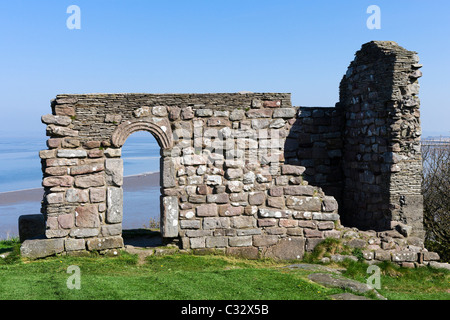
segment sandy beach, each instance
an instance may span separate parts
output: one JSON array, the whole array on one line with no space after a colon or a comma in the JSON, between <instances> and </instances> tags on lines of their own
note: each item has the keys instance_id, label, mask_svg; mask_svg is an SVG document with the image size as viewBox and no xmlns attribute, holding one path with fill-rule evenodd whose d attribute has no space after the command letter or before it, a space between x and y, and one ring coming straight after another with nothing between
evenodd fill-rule
<instances>
[{"instance_id":1,"label":"sandy beach","mask_svg":"<svg viewBox=\"0 0 450 320\"><path fill-rule=\"evenodd\" d=\"M29 189L6 192L0 193L0 205L11 205L15 203L28 202L32 202L41 201L43 197L44 189L42 188L36 188L34 189ZM123 188L127 191L138 191L144 188L151 187L155 187L159 186L160 175L159 172L154 172L150 173L146 173L125 177L124 178L124 183Z\"/></svg>"},{"instance_id":2,"label":"sandy beach","mask_svg":"<svg viewBox=\"0 0 450 320\"><path fill-rule=\"evenodd\" d=\"M124 216L123 227L129 229L141 227L146 224L148 225L149 218L158 219L159 215L159 205L155 206L155 202L159 203L160 192L159 188L160 172L153 172L124 177L124 182L123 186L124 192ZM5 239L18 235L18 219L20 215L37 214L40 212L44 191L43 187L32 189L20 190L0 193L0 239Z\"/></svg>"}]
</instances>

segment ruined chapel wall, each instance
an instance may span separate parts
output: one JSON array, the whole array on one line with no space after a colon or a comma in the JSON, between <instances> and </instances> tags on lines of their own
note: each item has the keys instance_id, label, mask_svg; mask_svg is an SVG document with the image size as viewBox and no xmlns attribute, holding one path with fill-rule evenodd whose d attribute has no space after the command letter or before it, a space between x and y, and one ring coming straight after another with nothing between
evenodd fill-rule
<instances>
[{"instance_id":1,"label":"ruined chapel wall","mask_svg":"<svg viewBox=\"0 0 450 320\"><path fill-rule=\"evenodd\" d=\"M305 167L285 164L285 141L297 117L298 108L291 106L290 94L218 94L178 95L122 94L100 95L59 95L52 104L53 113L42 117L47 126L49 150L41 151L44 174L43 184L46 192L42 210L46 217L46 238L64 238L66 251L104 249L123 246L121 235L122 209L123 166L120 149L127 136L137 130L146 130L153 133L162 147L161 156L161 221L163 237L178 238L183 248L226 248L231 252L245 250L253 255L301 257L305 249L310 251L317 242L333 232L339 219L336 199L324 194L321 188L309 185L302 177ZM296 244L295 249L285 251L286 241Z\"/></svg>"}]
</instances>

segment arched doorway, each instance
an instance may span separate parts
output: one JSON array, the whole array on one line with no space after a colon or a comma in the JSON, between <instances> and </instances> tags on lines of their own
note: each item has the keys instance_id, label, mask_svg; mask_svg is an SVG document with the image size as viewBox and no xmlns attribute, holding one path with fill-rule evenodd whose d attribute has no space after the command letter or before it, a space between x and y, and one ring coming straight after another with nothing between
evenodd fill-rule
<instances>
[{"instance_id":1,"label":"arched doorway","mask_svg":"<svg viewBox=\"0 0 450 320\"><path fill-rule=\"evenodd\" d=\"M159 184L151 183L155 187L159 185L162 195L164 189L174 187L175 175L174 165L170 156L167 155L171 153L173 145L173 140L171 128L169 122L165 119L160 121L156 124L151 118L147 120L129 121L124 122L116 128L112 135L111 140L112 146L121 149L130 135L137 132L144 131L151 134L154 138L160 149L154 148L154 153L148 157L155 157L156 150L160 151L159 164ZM161 195L159 201L154 200L151 204L146 204L149 208L153 208L154 212L159 212L160 230L160 237L164 240L176 238L178 235L178 201L177 197L171 196L165 196ZM123 209L123 195L121 203L122 220L126 213ZM156 179L158 175L153 175L150 178ZM153 217L153 221L157 224L157 219ZM153 192L155 198L157 192ZM142 246L150 246L145 244Z\"/></svg>"},{"instance_id":2,"label":"arched doorway","mask_svg":"<svg viewBox=\"0 0 450 320\"><path fill-rule=\"evenodd\" d=\"M129 136L122 147L122 156L124 172L123 195L123 219L122 224L123 232L123 236L125 244L137 246L148 246L159 245L162 243L160 233L160 208L159 204L160 200L160 148L158 143L151 133L144 131L140 131L134 133Z\"/></svg>"}]
</instances>

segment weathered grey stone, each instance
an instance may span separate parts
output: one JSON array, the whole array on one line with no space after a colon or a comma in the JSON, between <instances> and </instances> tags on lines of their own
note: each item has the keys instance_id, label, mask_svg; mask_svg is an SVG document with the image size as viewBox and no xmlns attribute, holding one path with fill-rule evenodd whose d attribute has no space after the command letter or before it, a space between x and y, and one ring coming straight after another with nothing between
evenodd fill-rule
<instances>
[{"instance_id":1,"label":"weathered grey stone","mask_svg":"<svg viewBox=\"0 0 450 320\"><path fill-rule=\"evenodd\" d=\"M263 218L287 218L291 216L292 216L292 211L288 210L279 210L273 209L259 208L258 213L259 211L259 216Z\"/></svg>"},{"instance_id":2,"label":"weathered grey stone","mask_svg":"<svg viewBox=\"0 0 450 320\"><path fill-rule=\"evenodd\" d=\"M277 243L279 239L279 236L277 235L254 235L253 238L253 245L257 247L265 247L273 245Z\"/></svg>"},{"instance_id":3,"label":"weathered grey stone","mask_svg":"<svg viewBox=\"0 0 450 320\"><path fill-rule=\"evenodd\" d=\"M161 233L163 237L168 238L173 238L178 236L178 221L179 217L178 202L178 198L173 196L168 197L163 197L163 209L161 223L162 223L161 228Z\"/></svg>"},{"instance_id":4,"label":"weathered grey stone","mask_svg":"<svg viewBox=\"0 0 450 320\"><path fill-rule=\"evenodd\" d=\"M440 258L439 254L435 252L423 252L423 260L426 261L438 261Z\"/></svg>"},{"instance_id":5,"label":"weathered grey stone","mask_svg":"<svg viewBox=\"0 0 450 320\"><path fill-rule=\"evenodd\" d=\"M227 247L228 245L228 239L227 237L219 236L214 236L210 237L206 237L205 246L208 248L220 248Z\"/></svg>"},{"instance_id":6,"label":"weathered grey stone","mask_svg":"<svg viewBox=\"0 0 450 320\"><path fill-rule=\"evenodd\" d=\"M87 240L86 243L88 250L92 251L93 250L102 250L116 248L120 248L124 247L124 245L123 240L121 236L113 236L109 237L97 238Z\"/></svg>"},{"instance_id":7,"label":"weathered grey stone","mask_svg":"<svg viewBox=\"0 0 450 320\"><path fill-rule=\"evenodd\" d=\"M183 229L200 229L201 225L201 221L199 220L180 220L180 227Z\"/></svg>"},{"instance_id":8,"label":"weathered grey stone","mask_svg":"<svg viewBox=\"0 0 450 320\"><path fill-rule=\"evenodd\" d=\"M195 115L199 117L209 117L213 115L213 111L210 109L199 109L195 110Z\"/></svg>"},{"instance_id":9,"label":"weathered grey stone","mask_svg":"<svg viewBox=\"0 0 450 320\"><path fill-rule=\"evenodd\" d=\"M73 175L80 175L84 174L95 173L100 172L104 170L104 166L103 163L91 163L93 164L88 164L74 167L70 168L70 174Z\"/></svg>"},{"instance_id":10,"label":"weathered grey stone","mask_svg":"<svg viewBox=\"0 0 450 320\"><path fill-rule=\"evenodd\" d=\"M101 236L106 237L110 236L121 235L122 233L122 225L121 223L117 223L115 224L110 224L102 225L101 228Z\"/></svg>"},{"instance_id":11,"label":"weathered grey stone","mask_svg":"<svg viewBox=\"0 0 450 320\"><path fill-rule=\"evenodd\" d=\"M123 160L121 159L116 159L112 158L110 159L106 159L105 162L106 182L110 185L119 186L119 187L123 185Z\"/></svg>"},{"instance_id":12,"label":"weathered grey stone","mask_svg":"<svg viewBox=\"0 0 450 320\"><path fill-rule=\"evenodd\" d=\"M43 150L39 151L39 157L42 159L48 159L55 158L56 156L56 150Z\"/></svg>"},{"instance_id":13,"label":"weathered grey stone","mask_svg":"<svg viewBox=\"0 0 450 320\"><path fill-rule=\"evenodd\" d=\"M273 118L293 118L296 114L296 109L294 108L277 108L279 109L275 109L273 114Z\"/></svg>"},{"instance_id":14,"label":"weathered grey stone","mask_svg":"<svg viewBox=\"0 0 450 320\"><path fill-rule=\"evenodd\" d=\"M76 176L74 180L74 185L79 188L80 188L100 187L105 185L105 178L103 173L97 173L99 174L94 174L86 175Z\"/></svg>"},{"instance_id":15,"label":"weathered grey stone","mask_svg":"<svg viewBox=\"0 0 450 320\"><path fill-rule=\"evenodd\" d=\"M352 239L346 243L349 247L353 248L357 248L361 249L365 247L367 245L367 241L362 239Z\"/></svg>"},{"instance_id":16,"label":"weathered grey stone","mask_svg":"<svg viewBox=\"0 0 450 320\"><path fill-rule=\"evenodd\" d=\"M252 236L241 236L239 237L233 237L229 238L229 246L234 247L242 247L251 246L252 244Z\"/></svg>"},{"instance_id":17,"label":"weathered grey stone","mask_svg":"<svg viewBox=\"0 0 450 320\"><path fill-rule=\"evenodd\" d=\"M209 185L221 185L222 183L222 176L218 175L206 175L205 178L206 184Z\"/></svg>"},{"instance_id":18,"label":"weathered grey stone","mask_svg":"<svg viewBox=\"0 0 450 320\"><path fill-rule=\"evenodd\" d=\"M309 280L316 282L326 287L331 288L340 288L346 290L350 290L357 293L366 293L371 291L374 292L378 299L385 300L387 299L385 298L368 285L357 281L345 278L341 276L328 274L329 273L311 273L308 277Z\"/></svg>"},{"instance_id":19,"label":"weathered grey stone","mask_svg":"<svg viewBox=\"0 0 450 320\"><path fill-rule=\"evenodd\" d=\"M391 259L391 253L387 251L382 250L378 250L376 251L375 252L375 259L381 261L390 261Z\"/></svg>"},{"instance_id":20,"label":"weathered grey stone","mask_svg":"<svg viewBox=\"0 0 450 320\"><path fill-rule=\"evenodd\" d=\"M334 197L327 196L323 198L322 205L322 210L325 212L333 212L338 210L338 203L335 199Z\"/></svg>"},{"instance_id":21,"label":"weathered grey stone","mask_svg":"<svg viewBox=\"0 0 450 320\"><path fill-rule=\"evenodd\" d=\"M217 216L218 214L218 208L216 204L205 204L198 206L196 209L196 215L199 217L210 217Z\"/></svg>"},{"instance_id":22,"label":"weathered grey stone","mask_svg":"<svg viewBox=\"0 0 450 320\"><path fill-rule=\"evenodd\" d=\"M212 203L225 204L229 202L229 194L225 193L221 193L219 194L209 194L205 197L207 197L207 201L208 203Z\"/></svg>"},{"instance_id":23,"label":"weathered grey stone","mask_svg":"<svg viewBox=\"0 0 450 320\"><path fill-rule=\"evenodd\" d=\"M286 123L287 122L281 119L276 119L271 121L269 127L272 128L276 129L284 127Z\"/></svg>"},{"instance_id":24,"label":"weathered grey stone","mask_svg":"<svg viewBox=\"0 0 450 320\"><path fill-rule=\"evenodd\" d=\"M250 246L246 247L227 247L226 250L226 254L229 255L235 256L246 259L252 259L254 260L259 258L259 252L258 248Z\"/></svg>"},{"instance_id":25,"label":"weathered grey stone","mask_svg":"<svg viewBox=\"0 0 450 320\"><path fill-rule=\"evenodd\" d=\"M287 186L283 188L284 192L285 195L289 195L302 196L302 195L307 196L313 196L315 192L315 188L311 186L305 186L302 185L298 186Z\"/></svg>"},{"instance_id":26,"label":"weathered grey stone","mask_svg":"<svg viewBox=\"0 0 450 320\"><path fill-rule=\"evenodd\" d=\"M90 188L89 191L90 196L90 200L92 203L96 203L105 201L106 199L106 189L104 188ZM67 196L67 191L66 193L66 198Z\"/></svg>"},{"instance_id":27,"label":"weathered grey stone","mask_svg":"<svg viewBox=\"0 0 450 320\"><path fill-rule=\"evenodd\" d=\"M281 166L281 173L284 175L294 175L299 176L303 174L305 172L306 168L301 166L288 165L286 164Z\"/></svg>"},{"instance_id":28,"label":"weathered grey stone","mask_svg":"<svg viewBox=\"0 0 450 320\"><path fill-rule=\"evenodd\" d=\"M206 237L194 237L196 238L191 238L189 239L190 243L190 247L193 249L200 248L205 248L206 245L205 240L206 242Z\"/></svg>"},{"instance_id":29,"label":"weathered grey stone","mask_svg":"<svg viewBox=\"0 0 450 320\"><path fill-rule=\"evenodd\" d=\"M99 229L97 228L78 228L70 230L70 236L72 237L81 238L85 238L97 236L99 233Z\"/></svg>"},{"instance_id":30,"label":"weathered grey stone","mask_svg":"<svg viewBox=\"0 0 450 320\"><path fill-rule=\"evenodd\" d=\"M46 124L53 124L63 126L68 126L72 121L70 117L68 116L56 115L48 114L41 117L41 121Z\"/></svg>"},{"instance_id":31,"label":"weathered grey stone","mask_svg":"<svg viewBox=\"0 0 450 320\"><path fill-rule=\"evenodd\" d=\"M76 203L81 202L79 203L84 203L89 201L89 193L86 189L82 189L71 188L66 191L65 196L65 200L70 203Z\"/></svg>"},{"instance_id":32,"label":"weathered grey stone","mask_svg":"<svg viewBox=\"0 0 450 320\"><path fill-rule=\"evenodd\" d=\"M54 137L54 136L61 137L68 137L68 136L72 137L76 137L79 135L79 131L77 130L75 130L65 127L58 126L51 124L47 126L47 135Z\"/></svg>"},{"instance_id":33,"label":"weathered grey stone","mask_svg":"<svg viewBox=\"0 0 450 320\"><path fill-rule=\"evenodd\" d=\"M45 239L25 240L22 244L20 250L22 256L31 259L35 259L42 258L60 253L64 251L64 241L63 237L58 239Z\"/></svg>"},{"instance_id":34,"label":"weathered grey stone","mask_svg":"<svg viewBox=\"0 0 450 320\"><path fill-rule=\"evenodd\" d=\"M143 106L133 111L133 114L136 118L147 117L151 115L151 108L147 106Z\"/></svg>"},{"instance_id":35,"label":"weathered grey stone","mask_svg":"<svg viewBox=\"0 0 450 320\"><path fill-rule=\"evenodd\" d=\"M226 170L225 177L230 180L241 179L243 178L243 170L239 168L235 169L234 168L230 168Z\"/></svg>"},{"instance_id":36,"label":"weathered grey stone","mask_svg":"<svg viewBox=\"0 0 450 320\"><path fill-rule=\"evenodd\" d=\"M450 264L448 263L442 263L434 261L430 261L429 264L430 267L439 269L443 269L450 270Z\"/></svg>"},{"instance_id":37,"label":"weathered grey stone","mask_svg":"<svg viewBox=\"0 0 450 320\"><path fill-rule=\"evenodd\" d=\"M203 228L204 230L215 229L219 229L223 228L225 229L230 228L230 221L228 217L205 217L203 220Z\"/></svg>"},{"instance_id":38,"label":"weathered grey stone","mask_svg":"<svg viewBox=\"0 0 450 320\"><path fill-rule=\"evenodd\" d=\"M50 204L54 204L63 203L64 201L64 193L62 192L54 192L56 193L51 193L46 196L47 203Z\"/></svg>"},{"instance_id":39,"label":"weathered grey stone","mask_svg":"<svg viewBox=\"0 0 450 320\"><path fill-rule=\"evenodd\" d=\"M82 158L87 157L87 152L84 150L63 149L62 149L58 149L57 152L57 156L60 158Z\"/></svg>"},{"instance_id":40,"label":"weathered grey stone","mask_svg":"<svg viewBox=\"0 0 450 320\"><path fill-rule=\"evenodd\" d=\"M249 195L248 201L250 205L262 205L265 201L265 199L266 197L264 192L250 192Z\"/></svg>"},{"instance_id":41,"label":"weathered grey stone","mask_svg":"<svg viewBox=\"0 0 450 320\"><path fill-rule=\"evenodd\" d=\"M230 120L234 121L243 120L245 116L245 111L241 109L235 109L231 112L230 116Z\"/></svg>"},{"instance_id":42,"label":"weathered grey stone","mask_svg":"<svg viewBox=\"0 0 450 320\"><path fill-rule=\"evenodd\" d=\"M160 117L166 117L168 115L167 108L166 106L155 106L152 111L153 115Z\"/></svg>"},{"instance_id":43,"label":"weathered grey stone","mask_svg":"<svg viewBox=\"0 0 450 320\"><path fill-rule=\"evenodd\" d=\"M297 210L315 212L319 212L321 209L321 201L319 197L303 197L291 196L287 196L286 199L286 206L293 209Z\"/></svg>"},{"instance_id":44,"label":"weathered grey stone","mask_svg":"<svg viewBox=\"0 0 450 320\"><path fill-rule=\"evenodd\" d=\"M172 188L176 186L175 169L174 163L173 162L171 158L164 158L163 162L162 163L163 166L161 174L162 180L162 184L164 188Z\"/></svg>"},{"instance_id":45,"label":"weathered grey stone","mask_svg":"<svg viewBox=\"0 0 450 320\"><path fill-rule=\"evenodd\" d=\"M47 177L43 179L42 185L45 187L70 187L72 186L74 182L74 178L70 176L50 176L52 177Z\"/></svg>"},{"instance_id":46,"label":"weathered grey stone","mask_svg":"<svg viewBox=\"0 0 450 320\"><path fill-rule=\"evenodd\" d=\"M392 261L395 262L416 262L418 258L417 254L416 252L406 251L399 251L397 252L392 252Z\"/></svg>"},{"instance_id":47,"label":"weathered grey stone","mask_svg":"<svg viewBox=\"0 0 450 320\"><path fill-rule=\"evenodd\" d=\"M83 239L79 239L67 238L64 243L65 245L65 249L66 251L70 251L85 250L86 248L85 240Z\"/></svg>"},{"instance_id":48,"label":"weathered grey stone","mask_svg":"<svg viewBox=\"0 0 450 320\"><path fill-rule=\"evenodd\" d=\"M104 150L104 155L109 158L113 158L120 157L121 155L121 149L107 148L108 149Z\"/></svg>"},{"instance_id":49,"label":"weathered grey stone","mask_svg":"<svg viewBox=\"0 0 450 320\"><path fill-rule=\"evenodd\" d=\"M304 255L305 249L305 239L300 238L296 237L288 237L282 239L276 244L268 248L264 253L264 257L277 259L284 260L289 260L302 259Z\"/></svg>"},{"instance_id":50,"label":"weathered grey stone","mask_svg":"<svg viewBox=\"0 0 450 320\"><path fill-rule=\"evenodd\" d=\"M231 224L232 228L240 229L243 228L252 228L256 226L256 221L254 217L252 216L235 216L230 218L231 220Z\"/></svg>"},{"instance_id":51,"label":"weathered grey stone","mask_svg":"<svg viewBox=\"0 0 450 320\"><path fill-rule=\"evenodd\" d=\"M123 218L123 189L115 187L107 187L107 204L106 221L109 223L121 223Z\"/></svg>"}]
</instances>

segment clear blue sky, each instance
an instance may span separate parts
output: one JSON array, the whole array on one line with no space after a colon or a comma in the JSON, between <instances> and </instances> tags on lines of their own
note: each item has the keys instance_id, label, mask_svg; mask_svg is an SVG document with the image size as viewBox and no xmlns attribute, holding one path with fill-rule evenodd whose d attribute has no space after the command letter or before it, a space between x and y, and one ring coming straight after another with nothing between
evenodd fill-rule
<instances>
[{"instance_id":1,"label":"clear blue sky","mask_svg":"<svg viewBox=\"0 0 450 320\"><path fill-rule=\"evenodd\" d=\"M450 0L400 0L390 1L372 0L326 1L202 0L167 1L137 0L58 0L24 1L16 0L0 2L0 96L1 118L0 135L41 135L45 141L45 126L39 122L41 115L50 113L50 100L60 93L134 92L157 93L194 93L250 91L257 92L291 92L294 105L313 106L333 106L338 99L338 85L354 55L363 43L373 40L392 40L409 50L418 51L425 75L420 79L421 89L422 128L425 133L432 132L450 133L450 102L448 97L450 86ZM381 30L370 30L366 27L367 7L373 3L381 8ZM66 27L67 7L73 4L81 8L81 30L70 30Z\"/></svg>"}]
</instances>

